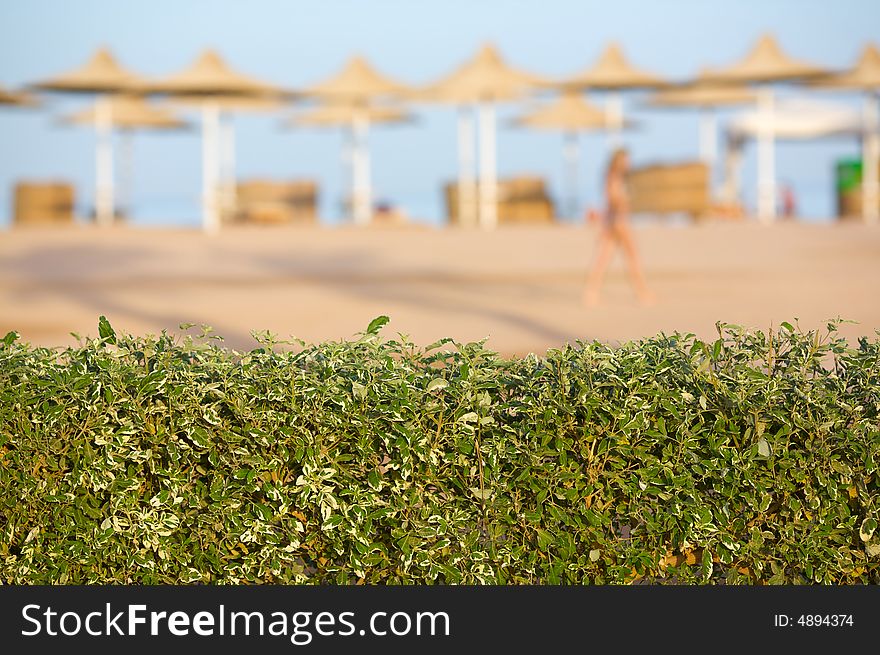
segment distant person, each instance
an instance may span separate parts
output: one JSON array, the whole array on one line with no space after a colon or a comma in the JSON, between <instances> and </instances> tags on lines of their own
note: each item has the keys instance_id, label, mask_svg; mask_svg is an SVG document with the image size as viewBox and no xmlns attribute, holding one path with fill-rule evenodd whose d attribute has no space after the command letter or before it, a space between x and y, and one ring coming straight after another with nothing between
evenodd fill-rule
<instances>
[{"instance_id":1,"label":"distant person","mask_svg":"<svg viewBox=\"0 0 880 655\"><path fill-rule=\"evenodd\" d=\"M781 213L784 218L789 219L794 218L797 213L797 202L795 193L793 188L790 184L786 184L782 187L781 194L781 205L782 203Z\"/></svg>"},{"instance_id":2,"label":"distant person","mask_svg":"<svg viewBox=\"0 0 880 655\"><path fill-rule=\"evenodd\" d=\"M625 257L631 281L641 304L651 304L654 300L654 295L647 288L629 220L629 200L626 185L626 175L629 169L629 157L626 149L618 148L613 152L606 172L605 185L606 208L603 217L591 211L591 219L600 221L600 231L598 236L596 254L584 292L584 303L592 307L599 303L601 287L606 270L617 246L621 249Z\"/></svg>"}]
</instances>

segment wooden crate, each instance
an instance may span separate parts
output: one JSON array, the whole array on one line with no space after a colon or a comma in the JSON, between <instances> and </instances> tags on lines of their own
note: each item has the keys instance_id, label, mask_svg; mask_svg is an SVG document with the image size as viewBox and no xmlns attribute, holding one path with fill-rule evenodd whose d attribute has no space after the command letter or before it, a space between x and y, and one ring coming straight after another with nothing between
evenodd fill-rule
<instances>
[{"instance_id":1,"label":"wooden crate","mask_svg":"<svg viewBox=\"0 0 880 655\"><path fill-rule=\"evenodd\" d=\"M708 167L699 161L675 164L653 165L633 169L629 174L627 180L632 212L661 214L676 213L685 213L695 217L705 216L710 211L711 201Z\"/></svg>"},{"instance_id":2,"label":"wooden crate","mask_svg":"<svg viewBox=\"0 0 880 655\"><path fill-rule=\"evenodd\" d=\"M531 224L552 222L555 218L555 208L546 188L546 183L542 178L531 176L519 176L498 181L497 198L497 215L499 224ZM448 221L452 226L460 224L458 212L458 184L453 182L445 185L443 189ZM473 200L479 206L479 197Z\"/></svg>"},{"instance_id":3,"label":"wooden crate","mask_svg":"<svg viewBox=\"0 0 880 655\"><path fill-rule=\"evenodd\" d=\"M74 220L75 190L73 185L65 182L41 182L23 181L16 184L14 188L14 194L13 225L55 225L72 224Z\"/></svg>"},{"instance_id":4,"label":"wooden crate","mask_svg":"<svg viewBox=\"0 0 880 655\"><path fill-rule=\"evenodd\" d=\"M259 179L240 182L236 188L236 210L233 214L233 220L239 222L269 224L300 223L316 222L318 218L318 184L313 180L280 181Z\"/></svg>"}]
</instances>

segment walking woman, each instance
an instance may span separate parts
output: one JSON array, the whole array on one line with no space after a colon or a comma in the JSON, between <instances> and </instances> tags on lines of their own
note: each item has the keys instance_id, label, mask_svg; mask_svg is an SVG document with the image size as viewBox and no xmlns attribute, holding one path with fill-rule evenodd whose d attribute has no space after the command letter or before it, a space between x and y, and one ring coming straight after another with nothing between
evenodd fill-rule
<instances>
[{"instance_id":1,"label":"walking woman","mask_svg":"<svg viewBox=\"0 0 880 655\"><path fill-rule=\"evenodd\" d=\"M640 303L645 304L652 304L655 298L647 288L629 220L629 202L626 186L626 177L629 167L629 153L623 148L618 148L613 152L607 170L605 182L606 210L602 220L595 257L584 292L584 302L589 306L598 305L600 298L600 289L607 269L616 247L620 247L625 257L630 278Z\"/></svg>"}]
</instances>

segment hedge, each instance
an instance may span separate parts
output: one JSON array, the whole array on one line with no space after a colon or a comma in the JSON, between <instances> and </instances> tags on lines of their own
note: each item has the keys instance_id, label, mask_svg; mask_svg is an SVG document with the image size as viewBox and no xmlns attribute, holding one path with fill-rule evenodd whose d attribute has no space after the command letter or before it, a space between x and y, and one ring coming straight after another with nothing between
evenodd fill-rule
<instances>
[{"instance_id":1,"label":"hedge","mask_svg":"<svg viewBox=\"0 0 880 655\"><path fill-rule=\"evenodd\" d=\"M759 584L880 583L880 480L880 333L848 344L831 321L826 332L803 331L787 323L768 333L719 324L717 340L703 341L690 334L661 335L616 347L596 342L569 345L540 357L502 358L482 342L462 344L447 339L422 349L404 337L380 337L384 316L353 340L312 345L256 334L259 347L246 353L227 349L208 330L182 337L121 335L101 316L98 337L63 350L29 346L11 332L0 344L0 582L7 584L228 584L261 583L347 584L582 584L663 583Z\"/></svg>"}]
</instances>

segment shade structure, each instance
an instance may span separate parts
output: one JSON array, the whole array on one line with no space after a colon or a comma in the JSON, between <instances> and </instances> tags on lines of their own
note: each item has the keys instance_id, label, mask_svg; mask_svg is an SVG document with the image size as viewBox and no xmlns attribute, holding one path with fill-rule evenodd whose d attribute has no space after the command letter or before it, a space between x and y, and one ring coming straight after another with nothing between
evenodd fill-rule
<instances>
[{"instance_id":1,"label":"shade structure","mask_svg":"<svg viewBox=\"0 0 880 655\"><path fill-rule=\"evenodd\" d=\"M580 91L567 90L560 94L554 101L546 103L515 118L513 123L518 126L538 129L557 130L574 132L609 129L611 122L606 112L589 102Z\"/></svg>"},{"instance_id":2,"label":"shade structure","mask_svg":"<svg viewBox=\"0 0 880 655\"><path fill-rule=\"evenodd\" d=\"M619 143L621 131L624 126L622 91L626 90L658 88L666 84L664 79L655 74L636 67L630 62L621 45L615 41L607 45L593 65L562 81L561 86L578 89L593 89L607 91L606 110L612 124L610 131L612 143Z\"/></svg>"},{"instance_id":3,"label":"shade structure","mask_svg":"<svg viewBox=\"0 0 880 655\"><path fill-rule=\"evenodd\" d=\"M353 128L355 122L363 117L370 125L383 124L399 124L414 121L414 116L401 107L387 105L367 104L337 101L324 104L288 117L283 123L284 127L325 128L348 128L347 138L344 145L342 159L347 170L350 184L349 195L353 204L359 190L356 186L355 166L359 166L366 171L366 176L369 180L371 168L370 154L365 142L356 140Z\"/></svg>"},{"instance_id":4,"label":"shade structure","mask_svg":"<svg viewBox=\"0 0 880 655\"><path fill-rule=\"evenodd\" d=\"M819 101L812 98L795 97L781 99L776 103L775 110L769 121L766 115L759 110L745 111L733 117L727 125L727 133L740 138L759 139L764 131L769 131L775 139L796 141L836 137L852 137L862 133L862 122L858 112L844 105Z\"/></svg>"},{"instance_id":5,"label":"shade structure","mask_svg":"<svg viewBox=\"0 0 880 655\"><path fill-rule=\"evenodd\" d=\"M303 95L315 97L328 103L340 103L351 108L351 127L352 143L351 147L353 188L351 205L353 222L357 225L365 225L371 222L373 211L367 140L370 126L369 105L378 100L405 96L411 92L410 87L381 73L372 66L366 58L358 55L350 58L339 72L327 79L303 89Z\"/></svg>"},{"instance_id":6,"label":"shade structure","mask_svg":"<svg viewBox=\"0 0 880 655\"><path fill-rule=\"evenodd\" d=\"M422 100L458 104L497 102L519 99L533 89L546 85L549 81L539 76L514 68L507 63L497 47L492 44L484 44L471 59L465 62L450 74L415 93L414 97Z\"/></svg>"},{"instance_id":7,"label":"shade structure","mask_svg":"<svg viewBox=\"0 0 880 655\"><path fill-rule=\"evenodd\" d=\"M726 84L705 79L705 73L701 72L694 80L683 84L664 88L654 93L646 102L647 106L658 108L678 109L683 108L694 108L700 111L699 142L700 159L706 164L711 175L715 168L718 150L717 143L718 136L717 109L721 107L730 107L747 104L754 104L757 100L757 94L748 85L732 83Z\"/></svg>"},{"instance_id":8,"label":"shade structure","mask_svg":"<svg viewBox=\"0 0 880 655\"><path fill-rule=\"evenodd\" d=\"M708 81L750 83L767 83L817 77L828 72L813 64L790 56L784 52L775 37L770 34L763 34L755 43L749 52L739 61L726 68L704 70L703 77Z\"/></svg>"},{"instance_id":9,"label":"shade structure","mask_svg":"<svg viewBox=\"0 0 880 655\"><path fill-rule=\"evenodd\" d=\"M367 105L362 107L353 103L329 103L290 116L285 122L285 126L318 127L334 127L349 126L359 113L364 113L371 124L378 123L401 123L413 120L414 116L403 108L386 105Z\"/></svg>"},{"instance_id":10,"label":"shade structure","mask_svg":"<svg viewBox=\"0 0 880 655\"><path fill-rule=\"evenodd\" d=\"M604 90L617 90L643 88L654 88L665 85L665 81L661 77L633 66L629 61L619 43L613 42L606 47L592 66L576 74L564 81L562 85L579 88L590 88Z\"/></svg>"},{"instance_id":11,"label":"shade structure","mask_svg":"<svg viewBox=\"0 0 880 655\"><path fill-rule=\"evenodd\" d=\"M189 124L175 115L170 110L148 102L141 96L123 94L113 96L109 99L113 118L113 129L122 132L120 196L119 205L127 210L131 197L130 188L132 176L132 132L136 130L164 130L185 129ZM62 117L61 122L66 124L91 126L95 124L95 117L99 108L95 105L75 113Z\"/></svg>"},{"instance_id":12,"label":"shade structure","mask_svg":"<svg viewBox=\"0 0 880 655\"><path fill-rule=\"evenodd\" d=\"M378 71L365 57L357 55L350 58L339 72L327 79L307 87L302 90L303 95L316 97L326 100L353 103L369 102L381 97L406 95L411 89L406 85L391 78Z\"/></svg>"},{"instance_id":13,"label":"shade structure","mask_svg":"<svg viewBox=\"0 0 880 655\"><path fill-rule=\"evenodd\" d=\"M94 115L97 142L96 147L96 183L95 208L96 222L105 227L113 222L114 214L112 130L113 122L112 106L107 94L123 92L136 92L142 89L146 80L133 72L122 67L108 49L102 47L83 66L50 78L36 82L30 86L40 90L63 93L98 94Z\"/></svg>"},{"instance_id":14,"label":"shade structure","mask_svg":"<svg viewBox=\"0 0 880 655\"><path fill-rule=\"evenodd\" d=\"M113 96L109 99L113 117L113 128L118 129L175 129L187 127L187 123L168 109L145 101L141 96L121 94ZM62 117L62 122L79 125L94 125L95 117L99 108L95 105L78 112Z\"/></svg>"},{"instance_id":15,"label":"shade structure","mask_svg":"<svg viewBox=\"0 0 880 655\"><path fill-rule=\"evenodd\" d=\"M666 87L653 94L646 103L650 106L675 108L680 107L688 107L709 108L750 104L756 102L757 94L744 84L726 84L710 81L699 77L691 82L679 85Z\"/></svg>"},{"instance_id":16,"label":"shade structure","mask_svg":"<svg viewBox=\"0 0 880 655\"><path fill-rule=\"evenodd\" d=\"M462 224L471 225L478 221L481 228L492 229L497 225L497 189L495 107L497 103L517 99L534 89L546 85L547 80L508 65L495 45L485 43L474 56L444 78L418 91L415 98L421 101L447 103L459 106L458 132L459 164L458 188L459 214ZM473 172L474 153L472 107L478 109L480 170L478 189ZM475 211L477 196L479 194L479 212Z\"/></svg>"},{"instance_id":17,"label":"shade structure","mask_svg":"<svg viewBox=\"0 0 880 655\"><path fill-rule=\"evenodd\" d=\"M784 52L776 39L771 34L763 34L744 58L726 68L705 71L704 77L708 80L724 83L751 83L758 84L758 107L767 116L763 123L771 126L774 109L774 95L771 83L800 80L819 76L826 72L819 67L788 55ZM771 222L776 215L775 153L772 134L767 130L758 140L758 217L765 222Z\"/></svg>"},{"instance_id":18,"label":"shade structure","mask_svg":"<svg viewBox=\"0 0 880 655\"><path fill-rule=\"evenodd\" d=\"M142 77L120 65L110 50L106 48L100 48L85 64L80 67L34 83L30 86L39 90L76 93L111 93L123 91L134 92L142 88L146 80Z\"/></svg>"},{"instance_id":19,"label":"shade structure","mask_svg":"<svg viewBox=\"0 0 880 655\"><path fill-rule=\"evenodd\" d=\"M578 166L580 157L578 137L581 132L608 130L616 126L612 124L607 112L590 103L581 92L571 89L563 91L555 100L523 114L513 120L514 125L531 129L561 131L564 135L563 157L566 170L567 204L567 213L571 219L578 215Z\"/></svg>"},{"instance_id":20,"label":"shade structure","mask_svg":"<svg viewBox=\"0 0 880 655\"><path fill-rule=\"evenodd\" d=\"M816 80L818 86L834 90L852 90L864 92L862 152L862 211L865 222L875 224L880 220L880 187L878 165L880 165L880 50L874 43L866 45L852 68L837 74L825 76Z\"/></svg>"},{"instance_id":21,"label":"shade structure","mask_svg":"<svg viewBox=\"0 0 880 655\"><path fill-rule=\"evenodd\" d=\"M5 89L0 85L0 105L16 106L23 107L29 107L36 106L38 103L34 97L24 92L18 92Z\"/></svg>"},{"instance_id":22,"label":"shade structure","mask_svg":"<svg viewBox=\"0 0 880 655\"><path fill-rule=\"evenodd\" d=\"M216 50L208 49L199 54L190 66L177 73L150 84L150 91L183 96L205 96L209 97L226 96L251 96L255 95L274 96L281 95L285 92L279 87L246 75L232 69Z\"/></svg>"},{"instance_id":23,"label":"shade structure","mask_svg":"<svg viewBox=\"0 0 880 655\"><path fill-rule=\"evenodd\" d=\"M199 105L202 113L202 163L203 169L202 192L202 227L207 234L217 233L220 226L221 199L218 192L221 175L221 162L223 158L222 115L224 108L228 111L234 101L272 101L289 94L282 88L243 74L231 68L216 50L209 49L202 52L190 66L175 74L150 84L149 92L190 99Z\"/></svg>"}]
</instances>

